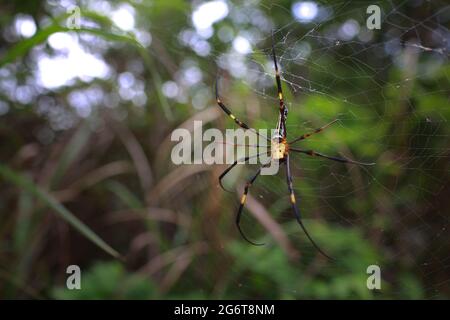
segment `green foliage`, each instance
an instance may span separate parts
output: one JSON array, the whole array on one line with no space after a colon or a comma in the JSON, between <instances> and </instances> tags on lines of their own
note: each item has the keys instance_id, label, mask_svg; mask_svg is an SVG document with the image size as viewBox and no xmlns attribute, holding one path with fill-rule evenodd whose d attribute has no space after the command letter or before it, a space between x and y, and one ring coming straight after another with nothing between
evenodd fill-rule
<instances>
[{"instance_id":1,"label":"green foliage","mask_svg":"<svg viewBox=\"0 0 450 320\"><path fill-rule=\"evenodd\" d=\"M85 273L87 274L82 273L81 290L70 290L66 288L55 288L52 293L52 297L56 299L62 299L66 300L77 299L83 299L87 300L96 299L154 299L158 298L157 288L153 282L149 279L137 274L127 272L119 262L98 262Z\"/></svg>"},{"instance_id":2,"label":"green foliage","mask_svg":"<svg viewBox=\"0 0 450 320\"><path fill-rule=\"evenodd\" d=\"M336 257L336 261L328 262L311 250L305 251L297 261L290 261L279 247L270 247L270 251L263 248L255 247L250 250L247 245L241 242L234 242L230 244L229 249L235 260L233 268L233 274L238 280L246 283L246 279L253 279L251 283L247 282L244 288L252 288L248 294L254 298L311 299L369 299L374 297L372 292L366 288L367 275L366 270L369 265L378 264L382 262L372 247L356 229L351 231L337 227L325 228L323 224L307 224L312 234L317 235L318 242L328 249L331 256ZM302 248L306 248L309 243L305 240L302 244ZM318 268L308 269L310 265L316 265ZM226 296L233 293L229 291ZM241 292L241 296L247 296ZM297 263L303 267L299 268ZM253 297L252 293L258 295ZM271 293L267 297L267 292ZM264 293L261 297L260 293Z\"/></svg>"}]
</instances>

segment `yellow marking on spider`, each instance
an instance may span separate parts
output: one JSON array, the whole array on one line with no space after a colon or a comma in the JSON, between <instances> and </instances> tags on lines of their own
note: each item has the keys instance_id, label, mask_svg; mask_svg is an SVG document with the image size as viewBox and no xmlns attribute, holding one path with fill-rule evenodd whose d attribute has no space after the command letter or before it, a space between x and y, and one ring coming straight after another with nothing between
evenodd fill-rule
<instances>
[{"instance_id":1,"label":"yellow marking on spider","mask_svg":"<svg viewBox=\"0 0 450 320\"><path fill-rule=\"evenodd\" d=\"M296 200L294 194L291 193L290 198L292 203L296 203Z\"/></svg>"},{"instance_id":2,"label":"yellow marking on spider","mask_svg":"<svg viewBox=\"0 0 450 320\"><path fill-rule=\"evenodd\" d=\"M279 99L282 100L283 98L283 96L281 92L279 92Z\"/></svg>"},{"instance_id":3,"label":"yellow marking on spider","mask_svg":"<svg viewBox=\"0 0 450 320\"><path fill-rule=\"evenodd\" d=\"M271 155L272 159L276 160L283 159L285 156L287 152L287 146L285 141L280 142L279 143L277 139L272 139L271 144Z\"/></svg>"},{"instance_id":4,"label":"yellow marking on spider","mask_svg":"<svg viewBox=\"0 0 450 320\"><path fill-rule=\"evenodd\" d=\"M243 194L241 200L241 204L244 204L246 201L247 195L245 194Z\"/></svg>"},{"instance_id":5,"label":"yellow marking on spider","mask_svg":"<svg viewBox=\"0 0 450 320\"><path fill-rule=\"evenodd\" d=\"M237 118L232 114L230 114L230 117L234 120Z\"/></svg>"}]
</instances>

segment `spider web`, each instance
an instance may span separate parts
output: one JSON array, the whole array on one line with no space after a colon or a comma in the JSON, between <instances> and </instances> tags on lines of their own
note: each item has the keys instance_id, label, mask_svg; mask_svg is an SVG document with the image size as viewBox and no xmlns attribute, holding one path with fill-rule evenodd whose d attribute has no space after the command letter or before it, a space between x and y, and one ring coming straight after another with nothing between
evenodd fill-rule
<instances>
[{"instance_id":1,"label":"spider web","mask_svg":"<svg viewBox=\"0 0 450 320\"><path fill-rule=\"evenodd\" d=\"M420 295L430 298L448 297L449 269L448 209L441 201L449 187L447 162L449 157L448 134L449 107L448 64L449 33L445 25L449 18L450 10L444 3L406 2L383 2L381 30L368 30L365 24L367 3L355 3L348 1L336 1L331 4L319 3L317 19L309 22L294 20L292 11L277 4L238 6L232 7L230 15L237 25L243 26L238 34L249 39L253 49L244 55L238 43L226 53L215 52L217 64L231 75L222 94L235 114L251 116L253 127L260 128L267 124L257 121L259 117L275 125L278 101L276 97L270 35L272 29L289 113L287 123L289 140L338 118L338 123L297 145L303 149L311 148L332 155L339 155L366 162L376 162L375 167L362 167L337 163L321 158L291 155L291 164L299 206L308 227L313 225L323 249L327 251L326 244L339 241L339 235L332 229L344 230L361 229L364 234L360 237L377 246L377 255L372 264L380 265L384 288L390 288L390 293L384 297L408 297L408 291L414 290L415 283L406 278L400 281L401 271L416 274L426 289ZM315 255L315 250L298 227L292 223L293 217L289 204L284 172L283 167L276 177L261 177L249 193L257 199L272 213L278 212L277 219L304 256ZM250 106L242 106L242 102L233 98L233 89L240 85L245 87L259 100ZM247 209L242 220L242 227L251 238L259 237L268 231L256 226ZM344 274L351 269L343 263L324 263L319 274ZM259 20L284 17L284 25L261 24L241 17L249 12ZM247 281L235 280L232 284L237 288L252 289L252 281L247 277ZM236 174L242 182L252 170L245 170ZM326 224L328 228L318 228L317 223ZM258 280L270 284L270 277Z\"/></svg>"},{"instance_id":2,"label":"spider web","mask_svg":"<svg viewBox=\"0 0 450 320\"><path fill-rule=\"evenodd\" d=\"M294 15L291 5L285 7L274 1L247 1L243 4L226 0L228 13L206 33L184 25L178 31L179 23L168 18L167 27L143 24L137 36L148 45L152 41L147 29L159 36L169 30L175 37L168 39L165 49L178 58L183 50L189 50L186 60L178 66L167 62L174 76L163 84L162 91L169 101L198 109L214 105L212 84L217 74L207 74L208 70L222 69L221 97L237 116L255 128L273 129L277 118L278 106L271 55L272 32L280 68L284 95L289 112L287 123L288 136L292 139L336 119L340 120L321 133L298 143L299 148L316 150L332 156L343 156L365 162L376 162L376 166L364 167L333 162L326 159L291 153L291 167L298 204L308 230L324 251L336 258L337 262L329 262L320 257L294 220L288 197L284 168L275 176L261 176L249 192L259 205L244 212L241 225L248 238L266 242L267 246L253 247L240 238L233 223L237 205L236 195L223 195L221 222L229 226L230 234L221 235L227 242L216 251L226 272L223 283L215 283L217 270L205 270L201 253L194 263L194 276L183 277L182 281L192 281L190 288L198 287L197 279L205 280L205 274L213 274L205 292L233 291L232 297L252 298L349 297L349 292L355 292L355 297L407 298L411 297L450 298L449 217L449 134L449 34L450 7L443 1L381 1L377 3L346 1L310 1ZM109 106L124 100L141 108L146 102L143 81L139 80L142 61L141 57L127 61L126 72L119 74L119 86L103 92L98 85L70 95L69 99L82 118L90 114L90 104L103 105L100 98L104 94ZM247 176L256 170L254 166L238 166L226 180L229 187L241 186ZM368 265L377 265L381 268L382 290L369 291L366 287ZM366 29L367 7L374 4L382 8L380 31ZM255 221L255 211L264 212L279 223L278 230L288 238L274 237L274 224L264 227ZM204 190L216 187L212 180L199 178L186 192L204 197ZM74 125L72 118L66 124L60 111L54 114L56 130L64 130ZM102 51L106 44L85 35L79 38L97 49L92 51ZM109 12L107 1L88 2L94 11ZM47 114L52 100L45 96L39 104L38 113ZM181 196L171 203L165 204L167 208L192 205ZM207 217L208 230L218 230L218 215ZM210 39L214 36L221 40L213 51ZM22 99L28 104L34 96L24 94ZM228 118L222 129L234 127ZM222 262L229 262L230 250L234 253L233 262L226 265ZM138 8L141 1L132 1L129 5ZM204 2L195 1L192 12ZM298 256L290 256L294 263L285 258L294 251ZM4 92L16 92L5 85ZM203 223L205 215L194 217ZM45 69L44 75L56 76ZM82 54L89 61L99 62ZM157 125L152 129L159 134Z\"/></svg>"}]
</instances>

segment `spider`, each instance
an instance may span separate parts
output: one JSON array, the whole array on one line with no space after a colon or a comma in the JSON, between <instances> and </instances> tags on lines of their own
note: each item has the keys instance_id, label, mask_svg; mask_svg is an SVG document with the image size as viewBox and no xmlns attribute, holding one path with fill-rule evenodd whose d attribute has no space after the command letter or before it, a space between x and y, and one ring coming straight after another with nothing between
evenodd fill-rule
<instances>
[{"instance_id":1,"label":"spider","mask_svg":"<svg viewBox=\"0 0 450 320\"><path fill-rule=\"evenodd\" d=\"M322 131L338 121L338 118L327 124L288 142L287 139L287 133L286 122L288 113L288 109L284 101L282 90L280 74L278 67L275 49L272 40L272 56L275 70L276 88L277 86L279 105L279 114L275 132L271 138L263 137L271 143L271 153L270 155L271 161L278 161L280 165L285 165L286 175L286 179L292 210L298 223L308 239L318 252L332 261L334 259L325 253L316 243L310 235L303 223L297 204L296 196L294 192L292 175L290 165L290 152L305 154L309 156L325 158L334 161L359 165L373 165L376 163L364 163L344 158L330 156L311 150L306 150L292 147L292 145ZM242 237L248 242L253 245L259 246L265 244L253 242L246 237L240 226L240 221L242 213L247 197L250 188L260 174L262 168L268 164L261 166L247 181L241 198L235 222L238 230ZM216 80L215 87L216 100L219 107L240 127L246 130L254 130L236 117L220 98L218 90L218 80ZM222 183L222 179L239 163L246 162L250 159L260 155L246 157L235 161L219 177L219 185L226 191Z\"/></svg>"}]
</instances>

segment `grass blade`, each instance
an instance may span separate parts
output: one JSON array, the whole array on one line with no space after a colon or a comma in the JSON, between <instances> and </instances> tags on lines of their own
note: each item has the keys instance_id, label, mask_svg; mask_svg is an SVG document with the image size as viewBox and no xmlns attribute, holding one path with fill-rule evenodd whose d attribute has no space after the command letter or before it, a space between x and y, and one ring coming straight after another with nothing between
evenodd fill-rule
<instances>
[{"instance_id":1,"label":"grass blade","mask_svg":"<svg viewBox=\"0 0 450 320\"><path fill-rule=\"evenodd\" d=\"M21 188L29 192L44 203L51 208L62 218L88 239L104 251L116 258L121 258L119 253L112 248L88 227L75 216L52 196L33 182L28 178L21 174L12 170L3 164L0 164L0 175L6 180L20 188Z\"/></svg>"}]
</instances>

